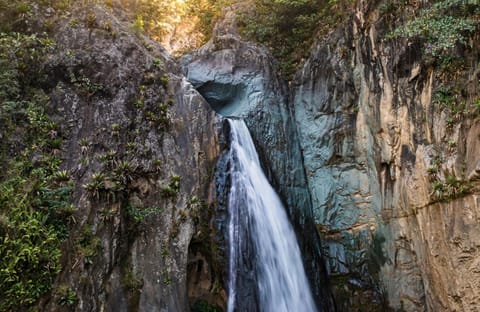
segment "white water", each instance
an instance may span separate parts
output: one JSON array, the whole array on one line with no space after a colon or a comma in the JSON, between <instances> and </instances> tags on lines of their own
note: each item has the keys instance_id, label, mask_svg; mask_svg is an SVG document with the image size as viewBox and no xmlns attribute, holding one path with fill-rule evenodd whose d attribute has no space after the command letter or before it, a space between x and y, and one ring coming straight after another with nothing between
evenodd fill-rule
<instances>
[{"instance_id":1,"label":"white water","mask_svg":"<svg viewBox=\"0 0 480 312\"><path fill-rule=\"evenodd\" d=\"M243 237L239 228L239 218L247 218L249 226L249 236L253 241L255 253L252 257L256 257L254 262L259 296L260 311L273 312L308 312L316 310L303 266L300 252L292 226L289 222L284 208L278 196L269 183L261 167L260 162L248 129L242 120L229 120L231 128L231 145L229 154L231 165L231 187L229 195L229 233L230 255L228 312L233 312L236 306L237 284L237 272L245 268L238 268L238 258L242 252L239 247L242 241L249 238Z\"/></svg>"}]
</instances>

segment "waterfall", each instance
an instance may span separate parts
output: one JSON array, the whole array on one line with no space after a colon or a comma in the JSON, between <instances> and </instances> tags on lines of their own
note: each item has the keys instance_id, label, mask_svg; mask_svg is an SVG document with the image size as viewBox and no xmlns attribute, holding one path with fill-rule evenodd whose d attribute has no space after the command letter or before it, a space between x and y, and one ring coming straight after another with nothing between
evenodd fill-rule
<instances>
[{"instance_id":1,"label":"waterfall","mask_svg":"<svg viewBox=\"0 0 480 312\"><path fill-rule=\"evenodd\" d=\"M231 186L228 203L229 217L229 285L228 312L233 312L237 305L238 282L237 277L240 272L248 271L254 275L259 310L269 312L308 312L316 310L303 266L300 252L294 232L281 201L268 181L261 167L258 155L247 127L243 121L228 119L231 130L229 158L230 164ZM253 267L249 268L241 267L243 263L242 257L254 258L251 261ZM253 250L250 254L241 249L246 245ZM245 225L249 229L241 229Z\"/></svg>"}]
</instances>

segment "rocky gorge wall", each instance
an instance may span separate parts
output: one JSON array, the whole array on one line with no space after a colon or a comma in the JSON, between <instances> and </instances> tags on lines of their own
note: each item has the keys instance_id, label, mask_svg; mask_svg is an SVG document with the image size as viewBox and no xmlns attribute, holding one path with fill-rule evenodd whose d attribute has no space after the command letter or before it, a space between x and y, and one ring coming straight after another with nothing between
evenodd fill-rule
<instances>
[{"instance_id":1,"label":"rocky gorge wall","mask_svg":"<svg viewBox=\"0 0 480 312\"><path fill-rule=\"evenodd\" d=\"M69 227L69 235L62 247L62 269L50 293L42 297L38 306L42 311L194 311L225 306L226 210L228 175L222 154L229 145L222 115L245 118L268 177L287 207L303 253L305 266L320 311L474 311L479 304L480 245L478 184L480 160L477 146L480 134L478 107L467 106L456 110L456 105L478 99L479 70L478 35L472 39L471 48L455 51L465 62L444 69L422 58L420 42L385 39L394 21L374 1L358 1L349 21L315 43L310 56L289 85L277 75L275 62L266 49L239 38L229 11L224 21L217 25L211 42L179 61L172 58L161 46L133 29L122 11L101 5L80 6L62 14L50 8L35 12L39 21L50 21L43 26L57 45L38 68L46 77L39 83L50 100L49 114L60 127L62 167L75 185L72 200L75 207ZM446 88L455 101L447 103L437 96ZM403 15L418 9L418 2L406 5ZM248 298L250 282L246 277L244 298ZM75 297L65 305L66 290Z\"/></svg>"},{"instance_id":2,"label":"rocky gorge wall","mask_svg":"<svg viewBox=\"0 0 480 312\"><path fill-rule=\"evenodd\" d=\"M221 116L244 119L250 131L269 179L284 202L297 233L297 238L303 252L305 268L309 277L318 307L322 311L329 311L333 306L321 252L320 242L313 223L310 195L306 185L305 175L292 111L288 105L288 89L285 83L276 73L272 58L266 49L250 42L243 41L238 34L234 22L234 11L230 11L222 22L216 26L213 38L204 46L190 55L185 56L183 60L185 76L210 104ZM228 166L221 159L217 171L217 196L225 199L219 201L226 204L228 196L224 188L229 178L223 174ZM237 296L245 298L243 310L253 311L253 295L249 293L254 286L250 277L246 274L243 288L239 291L246 292ZM223 230L225 237L218 239L228 242L225 217L218 227ZM225 149L228 147L228 129L225 129L224 140ZM226 212L225 207L220 207L221 214Z\"/></svg>"},{"instance_id":3,"label":"rocky gorge wall","mask_svg":"<svg viewBox=\"0 0 480 312\"><path fill-rule=\"evenodd\" d=\"M297 73L293 93L295 115L317 228L323 240L327 264L338 309L342 311L392 310L405 311L475 311L478 306L478 265L479 253L477 173L480 159L477 152L479 140L478 108L470 106L459 114L437 99L440 91L453 86L458 106L462 99L478 98L479 66L477 44L468 50L456 50L464 61L463 66L447 69L436 66L422 58L421 43L397 39L387 41L386 36L395 21L387 14L383 14L379 5L370 1L358 1L348 23L317 42L303 68ZM408 5L401 14L418 9L418 3ZM470 191L463 192L463 185Z\"/></svg>"},{"instance_id":4,"label":"rocky gorge wall","mask_svg":"<svg viewBox=\"0 0 480 312\"><path fill-rule=\"evenodd\" d=\"M285 83L276 74L272 58L265 49L244 41L227 27L218 27L213 39L201 49L183 59L184 69L160 46L142 34L131 29L123 12L100 5L79 7L58 15L54 10L38 11L39 19L50 17L54 21L48 26L56 48L41 65L46 77L44 88L51 100L50 114L52 119L61 126L63 169L70 174L74 187L72 200L75 209L69 235L63 246L62 270L53 286L53 290L40 300L39 309L53 311L74 309L80 311L185 311L224 307L226 302L225 277L226 219L222 200L228 197L225 184L214 181L214 170L217 160L226 146L222 115L244 117L255 140L268 176L286 203L305 257L305 264L320 310L328 311L333 307L321 254L320 242L313 223L311 206L292 112L288 106L288 90ZM245 293L248 298L248 288L255 285L246 284ZM255 304L255 299L248 303L252 308Z\"/></svg>"},{"instance_id":5,"label":"rocky gorge wall","mask_svg":"<svg viewBox=\"0 0 480 312\"><path fill-rule=\"evenodd\" d=\"M52 120L59 124L63 143L58 152L62 160L61 169L68 173L74 186L72 198L74 209L68 237L62 245L62 269L50 293L44 296L37 307L43 311L187 311L196 304L222 305L225 299L221 278L212 267L209 223L211 212L213 170L219 152L215 113L181 73L181 68L163 48L143 34L133 32L121 11L113 11L102 5L79 6L64 13L49 8L37 12L37 19L52 18L49 28L55 48L40 66L45 75L44 89L51 100L49 110Z\"/></svg>"},{"instance_id":6,"label":"rocky gorge wall","mask_svg":"<svg viewBox=\"0 0 480 312\"><path fill-rule=\"evenodd\" d=\"M43 311L199 311L224 308L226 303L225 248L225 209L221 201L227 198L226 185L214 179L216 169L222 166L221 154L228 144L222 115L242 117L248 123L270 180L286 203L305 257L305 265L321 311L328 311L333 307L321 254L320 242L313 223L310 196L308 191L292 112L288 106L288 89L284 81L277 76L272 58L265 49L244 41L227 27L219 27L212 40L204 47L183 60L184 70L161 46L133 28L123 10L108 5L82 4L77 7L55 8L47 6L32 6L36 18L28 21L27 31L48 31L53 47L37 67L43 78L38 84L48 97L47 114L59 128L55 135L61 136L62 143L55 152L61 161L61 172L67 175L72 187L72 214L68 220L68 235L62 245L61 271L53 283L52 290L41 298L37 308Z\"/></svg>"}]
</instances>

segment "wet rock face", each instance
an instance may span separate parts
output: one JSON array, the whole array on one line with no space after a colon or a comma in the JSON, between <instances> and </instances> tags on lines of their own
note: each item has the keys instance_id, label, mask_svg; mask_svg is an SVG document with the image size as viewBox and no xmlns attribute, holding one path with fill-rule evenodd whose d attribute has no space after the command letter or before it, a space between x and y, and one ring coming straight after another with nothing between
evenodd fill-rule
<instances>
[{"instance_id":1,"label":"wet rock face","mask_svg":"<svg viewBox=\"0 0 480 312\"><path fill-rule=\"evenodd\" d=\"M47 76L46 85L52 100L51 115L61 125L64 138L64 169L71 173L74 184L75 223L64 246L63 268L54 287L69 286L76 294L76 311L188 311L197 298L203 298L204 287L210 287L210 297L204 299L214 305L225 301L219 274L204 259L211 260L208 252L198 254L192 241L205 237L205 226L201 225L212 196L212 171L219 153L218 146L215 114L195 89L182 77L180 68L160 46L142 35L135 35L121 18L121 13L114 15L100 6L91 11L80 7L74 12L76 27L67 15L56 21L52 30L57 47L44 65ZM55 290L39 304L42 311L60 311L62 307ZM204 262L200 277L208 276L212 284L188 282L194 280L196 271L187 272L188 264ZM95 175L101 179L101 186L92 192L85 187ZM220 285L213 291L213 284Z\"/></svg>"},{"instance_id":2,"label":"wet rock face","mask_svg":"<svg viewBox=\"0 0 480 312\"><path fill-rule=\"evenodd\" d=\"M206 45L199 50L183 59L185 76L220 115L243 118L247 123L265 168L264 169L272 184L279 193L287 208L296 229L298 238L304 254L307 274L311 279L320 309L329 310L330 299L326 286L319 242L312 220L310 196L307 188L297 136L292 114L287 105L287 88L283 81L276 76L271 58L265 50L251 43L244 42L230 29L228 33L217 31L216 36ZM239 296L246 298L250 296L247 292L250 287L243 287L246 293ZM220 198L222 192L218 190ZM244 281L248 284L248 278ZM227 198L228 194L222 195Z\"/></svg>"},{"instance_id":3,"label":"wet rock face","mask_svg":"<svg viewBox=\"0 0 480 312\"><path fill-rule=\"evenodd\" d=\"M314 47L311 56L298 74L294 94L294 108L317 228L323 238L328 270L331 276L338 309L348 311L365 306L367 298L369 308L383 310L385 305L397 310L414 311L473 311L480 298L470 291L470 285L477 284L479 279L475 270L479 236L473 224L477 224L477 196L473 194L448 202L435 203L439 194L433 191L435 183L455 176L463 185L471 185L475 190L479 153L474 156L470 153L478 144L478 129L477 114L466 114L459 119L433 99L437 89L450 83L445 73L423 61L419 46L383 40L386 30L384 18L370 2L358 2L352 23L332 33ZM471 81L479 79L473 73L459 69L455 74L466 90L476 90ZM474 64L479 63L474 52L463 56ZM463 274L469 270L473 273L468 277Z\"/></svg>"}]
</instances>

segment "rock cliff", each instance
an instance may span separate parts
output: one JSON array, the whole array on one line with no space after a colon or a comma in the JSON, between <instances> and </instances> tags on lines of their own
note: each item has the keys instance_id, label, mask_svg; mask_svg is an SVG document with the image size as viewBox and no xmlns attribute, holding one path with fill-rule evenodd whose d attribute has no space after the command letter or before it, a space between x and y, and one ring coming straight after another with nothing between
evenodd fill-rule
<instances>
[{"instance_id":1,"label":"rock cliff","mask_svg":"<svg viewBox=\"0 0 480 312\"><path fill-rule=\"evenodd\" d=\"M346 311L394 308L403 311L475 311L480 299L476 290L480 281L477 268L479 254L477 176L479 157L475 151L479 140L478 108L467 104L478 98L479 69L477 43L472 39L472 49L456 50L456 56L464 60L461 66L451 64L447 69L423 58L421 42L385 39L395 20L372 1L358 1L351 16L351 21L318 41L303 68L298 72L293 92L295 113L317 228L323 239L328 271L331 276L338 309ZM455 99L448 103L441 98L446 89L455 91L451 94ZM405 7L401 14L417 9L414 4Z\"/></svg>"},{"instance_id":2,"label":"rock cliff","mask_svg":"<svg viewBox=\"0 0 480 312\"><path fill-rule=\"evenodd\" d=\"M198 300L221 305L225 299L219 277L210 266L209 224L210 212L209 203L213 194L210 185L213 178L213 168L219 152L214 112L182 75L180 66L160 46L143 35L130 29L121 12L113 12L102 6L81 6L55 18L53 25L49 25L56 48L47 57L41 69L45 74L45 89L51 100L50 110L52 119L60 125L64 143L61 147L62 169L70 173L74 186L72 199L75 209L69 235L63 246L62 269L51 292L42 299L39 307L44 311L60 311L74 309L78 311L188 311ZM65 301L65 288L71 293L71 301ZM46 14L54 14L51 8L46 10Z\"/></svg>"}]
</instances>

